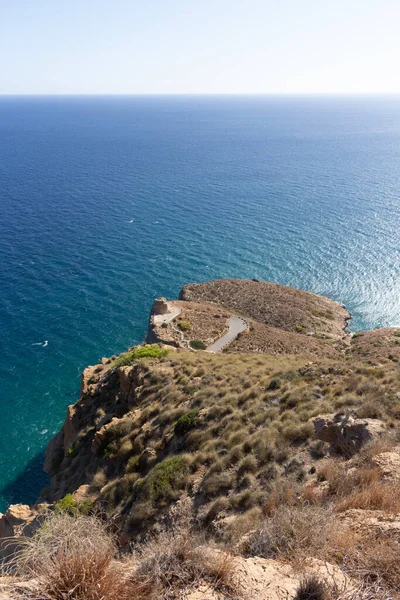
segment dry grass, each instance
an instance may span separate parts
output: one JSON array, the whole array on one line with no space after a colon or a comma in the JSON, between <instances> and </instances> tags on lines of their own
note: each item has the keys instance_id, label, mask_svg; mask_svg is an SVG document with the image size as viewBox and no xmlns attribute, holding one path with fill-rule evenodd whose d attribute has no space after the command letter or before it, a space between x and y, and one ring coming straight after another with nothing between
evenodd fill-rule
<instances>
[{"instance_id":1,"label":"dry grass","mask_svg":"<svg viewBox=\"0 0 400 600\"><path fill-rule=\"evenodd\" d=\"M304 505L298 506L281 506L272 517L263 521L260 526L249 535L245 541L243 551L248 556L259 556L267 558L283 558L298 561L308 556L318 556L322 553L329 542L332 532L333 522L331 512L327 509Z\"/></svg>"},{"instance_id":2,"label":"dry grass","mask_svg":"<svg viewBox=\"0 0 400 600\"><path fill-rule=\"evenodd\" d=\"M212 527L217 524L220 506L224 516L242 514L252 508L261 509L267 517L280 505L293 503L294 482L306 482L310 477L310 467L325 463L325 449L315 444L311 419L320 414L332 413L338 402L343 409L350 403L355 413L365 407L365 414L372 414L372 408L376 405L383 420L392 426L400 414L400 402L396 395L399 388L400 374L390 362L380 367L359 363L320 361L310 364L305 356L282 356L192 353L183 351L170 354L166 357L115 370L109 380L99 379L97 392L93 382L93 395L83 397L76 407L76 422L82 426L73 458L65 457L58 474L51 483L49 498L60 497L88 482L98 495L103 509L109 514L123 514L125 533L138 540L145 530L154 533L161 515L184 494L194 495L196 512ZM357 475L344 473L342 468L329 466L331 473L321 473L329 482L328 502L337 502L353 494L347 505L389 506L391 501L379 494L372 484L377 475L372 468L371 457L379 448L366 445L353 463ZM92 450L95 414L115 415L120 421L110 428L109 437L94 454ZM274 484L281 480L288 480L287 490L278 491ZM196 415L187 428L179 426L192 415ZM223 495L224 501L210 504ZM307 499L318 504L311 494ZM366 494L367 483L372 485Z\"/></svg>"},{"instance_id":3,"label":"dry grass","mask_svg":"<svg viewBox=\"0 0 400 600\"><path fill-rule=\"evenodd\" d=\"M394 539L375 539L372 537L366 537L353 547L352 552L347 555L345 559L345 566L350 574L360 580L371 583L378 582L380 587L392 592L400 593L400 572L398 567L399 563L400 547L399 541Z\"/></svg>"},{"instance_id":4,"label":"dry grass","mask_svg":"<svg viewBox=\"0 0 400 600\"><path fill-rule=\"evenodd\" d=\"M373 480L364 487L351 493L336 504L336 508L337 512L342 512L350 509L381 510L390 513L396 513L400 512L400 484L384 483L378 480Z\"/></svg>"},{"instance_id":5,"label":"dry grass","mask_svg":"<svg viewBox=\"0 0 400 600\"><path fill-rule=\"evenodd\" d=\"M136 599L159 600L181 597L182 591L188 587L192 588L201 583L207 582L213 589L225 591L232 598L237 597L237 585L235 581L235 561L233 556L227 553L211 549L205 545L203 538L184 526L161 534L146 544L144 548L137 555L138 566L131 578L135 589Z\"/></svg>"},{"instance_id":6,"label":"dry grass","mask_svg":"<svg viewBox=\"0 0 400 600\"><path fill-rule=\"evenodd\" d=\"M64 514L55 514L47 520L35 536L31 538L23 538L22 548L12 561L17 573L24 578L34 578L39 582L40 598L48 600L121 600L131 600L134 591L115 559L116 547L113 536L106 531L102 523L95 517L83 517L75 518Z\"/></svg>"},{"instance_id":7,"label":"dry grass","mask_svg":"<svg viewBox=\"0 0 400 600\"><path fill-rule=\"evenodd\" d=\"M238 588L235 578L235 560L231 554L212 549L206 545L205 538L193 532L188 520L180 520L169 530L147 541L133 556L125 555L124 559L118 559L114 537L107 531L104 523L96 517L70 517L66 514L53 514L48 517L43 526L33 538L24 539L22 549L14 556L11 567L16 581L14 592L18 595L18 579L35 580L36 592L26 592L24 598L34 600L101 600L167 600L180 597L185 588L193 589L198 585L206 583L214 589L223 591L227 598L238 599Z\"/></svg>"}]
</instances>

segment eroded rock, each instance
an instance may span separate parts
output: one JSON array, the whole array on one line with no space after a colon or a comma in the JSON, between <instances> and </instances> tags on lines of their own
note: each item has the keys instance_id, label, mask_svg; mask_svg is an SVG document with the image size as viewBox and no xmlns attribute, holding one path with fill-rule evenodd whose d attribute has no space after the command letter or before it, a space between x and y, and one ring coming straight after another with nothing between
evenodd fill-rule
<instances>
[{"instance_id":1,"label":"eroded rock","mask_svg":"<svg viewBox=\"0 0 400 600\"><path fill-rule=\"evenodd\" d=\"M379 469L381 473L384 480L391 481L400 481L400 455L395 452L384 452L374 456L372 459L373 464Z\"/></svg>"},{"instance_id":2,"label":"eroded rock","mask_svg":"<svg viewBox=\"0 0 400 600\"><path fill-rule=\"evenodd\" d=\"M384 432L385 428L383 422L377 419L356 419L348 413L345 415L328 415L317 417L313 421L316 437L320 440L329 443L332 450L341 454L347 458L351 457L359 451L363 445L374 437Z\"/></svg>"}]
</instances>

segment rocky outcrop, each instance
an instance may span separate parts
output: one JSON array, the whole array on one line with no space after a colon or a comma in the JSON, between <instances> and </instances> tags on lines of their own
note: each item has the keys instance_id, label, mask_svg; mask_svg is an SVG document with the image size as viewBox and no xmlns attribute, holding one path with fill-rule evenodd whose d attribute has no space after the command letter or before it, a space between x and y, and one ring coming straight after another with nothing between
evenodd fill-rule
<instances>
[{"instance_id":1,"label":"rocky outcrop","mask_svg":"<svg viewBox=\"0 0 400 600\"><path fill-rule=\"evenodd\" d=\"M348 527L355 532L363 534L372 534L385 537L394 537L400 542L400 515L395 513L392 514L379 510L350 509L338 515L338 518L342 524Z\"/></svg>"},{"instance_id":2,"label":"rocky outcrop","mask_svg":"<svg viewBox=\"0 0 400 600\"><path fill-rule=\"evenodd\" d=\"M49 509L49 505L44 503L31 507L27 505L20 504L10 505L4 515L0 515L0 559L4 559L10 557L20 546L19 538L24 537L31 537L40 527L45 519Z\"/></svg>"},{"instance_id":3,"label":"rocky outcrop","mask_svg":"<svg viewBox=\"0 0 400 600\"><path fill-rule=\"evenodd\" d=\"M378 468L381 473L383 479L389 481L396 482L400 482L400 455L396 452L392 451L390 452L385 452L375 455L372 459L373 464Z\"/></svg>"},{"instance_id":4,"label":"rocky outcrop","mask_svg":"<svg viewBox=\"0 0 400 600\"><path fill-rule=\"evenodd\" d=\"M352 581L336 566L317 559L311 558L307 561L301 571L297 571L289 564L276 560L257 557L247 558L235 557L234 562L235 579L237 584L238 597L253 600L288 600L293 599L300 584L305 575L314 575L329 588L334 587L340 592L349 591L353 586ZM185 600L224 600L226 596L213 589L209 585L205 584L184 596ZM221 553L210 550L211 553Z\"/></svg>"},{"instance_id":5,"label":"rocky outcrop","mask_svg":"<svg viewBox=\"0 0 400 600\"><path fill-rule=\"evenodd\" d=\"M383 422L377 419L355 419L348 412L345 416L341 415L327 415L316 418L313 422L317 439L329 443L332 450L348 458L350 458L359 451L364 444L372 439L372 437L382 433L386 430Z\"/></svg>"}]
</instances>

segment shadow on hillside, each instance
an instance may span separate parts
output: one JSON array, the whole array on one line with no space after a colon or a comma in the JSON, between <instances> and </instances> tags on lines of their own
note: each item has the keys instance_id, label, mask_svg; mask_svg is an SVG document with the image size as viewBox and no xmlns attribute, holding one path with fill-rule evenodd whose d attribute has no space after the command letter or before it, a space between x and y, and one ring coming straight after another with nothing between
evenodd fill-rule
<instances>
[{"instance_id":1,"label":"shadow on hillside","mask_svg":"<svg viewBox=\"0 0 400 600\"><path fill-rule=\"evenodd\" d=\"M43 451L32 458L27 464L23 472L18 475L14 480L3 487L0 491L1 502L7 505L18 503L28 504L30 505L36 502L42 489L48 485L50 480L47 474L44 473L43 466L45 457Z\"/></svg>"}]
</instances>

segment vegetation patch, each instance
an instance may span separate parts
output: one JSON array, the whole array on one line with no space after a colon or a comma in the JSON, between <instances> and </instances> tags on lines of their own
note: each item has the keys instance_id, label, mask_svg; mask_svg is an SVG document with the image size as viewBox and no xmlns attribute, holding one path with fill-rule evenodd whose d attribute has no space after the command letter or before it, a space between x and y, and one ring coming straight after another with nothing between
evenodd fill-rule
<instances>
[{"instance_id":1,"label":"vegetation patch","mask_svg":"<svg viewBox=\"0 0 400 600\"><path fill-rule=\"evenodd\" d=\"M157 344L152 344L135 348L129 352L121 354L114 362L111 367L127 366L132 365L135 360L150 358L157 359L166 356L168 353L168 349L164 349L160 348Z\"/></svg>"},{"instance_id":2,"label":"vegetation patch","mask_svg":"<svg viewBox=\"0 0 400 600\"><path fill-rule=\"evenodd\" d=\"M206 349L206 345L200 340L191 340L189 343L190 347L196 350L204 350Z\"/></svg>"},{"instance_id":3,"label":"vegetation patch","mask_svg":"<svg viewBox=\"0 0 400 600\"><path fill-rule=\"evenodd\" d=\"M179 436L183 436L196 426L198 410L192 410L186 414L181 416L176 423L174 427L174 431L175 435Z\"/></svg>"},{"instance_id":4,"label":"vegetation patch","mask_svg":"<svg viewBox=\"0 0 400 600\"><path fill-rule=\"evenodd\" d=\"M305 334L307 330L303 325L297 324L295 327L296 332L303 334Z\"/></svg>"},{"instance_id":5,"label":"vegetation patch","mask_svg":"<svg viewBox=\"0 0 400 600\"><path fill-rule=\"evenodd\" d=\"M149 500L155 502L167 503L177 497L179 493L186 485L189 472L189 460L184 456L180 455L165 460L154 467L145 478L137 481L135 485L136 490L140 498Z\"/></svg>"},{"instance_id":6,"label":"vegetation patch","mask_svg":"<svg viewBox=\"0 0 400 600\"><path fill-rule=\"evenodd\" d=\"M71 516L88 515L93 512L94 508L94 502L91 498L87 498L79 502L76 502L71 493L67 494L61 499L55 503L55 511L57 514L66 513Z\"/></svg>"}]
</instances>

